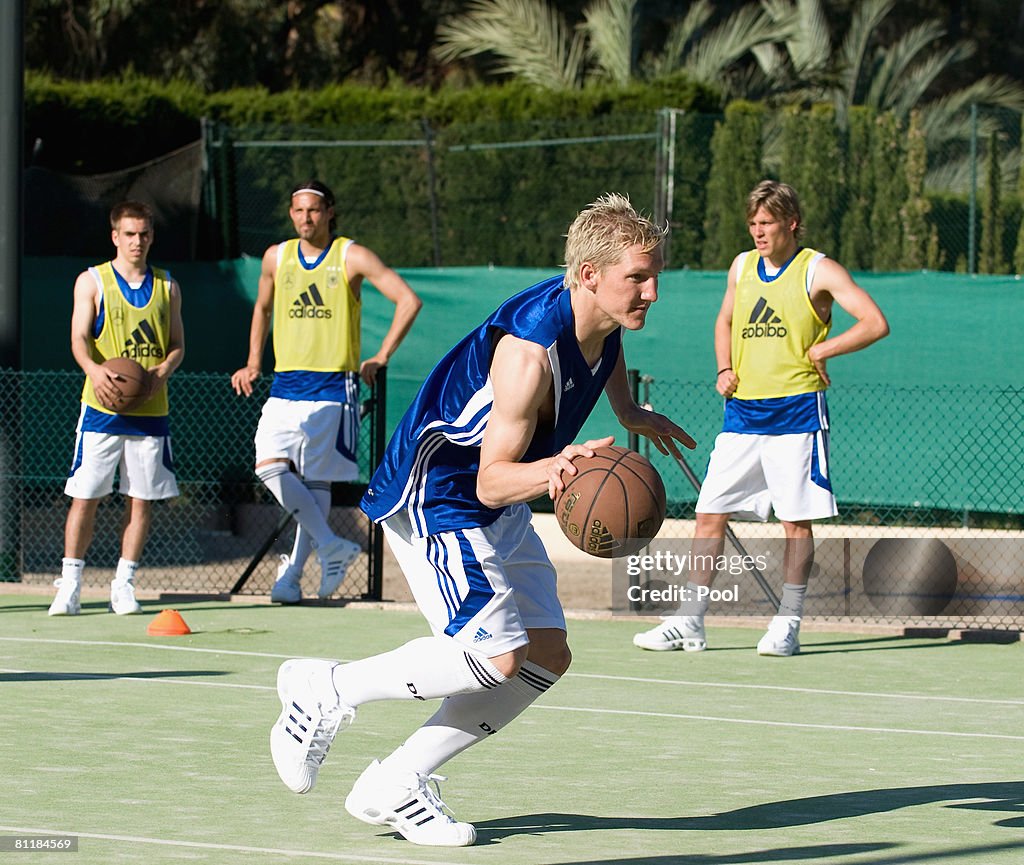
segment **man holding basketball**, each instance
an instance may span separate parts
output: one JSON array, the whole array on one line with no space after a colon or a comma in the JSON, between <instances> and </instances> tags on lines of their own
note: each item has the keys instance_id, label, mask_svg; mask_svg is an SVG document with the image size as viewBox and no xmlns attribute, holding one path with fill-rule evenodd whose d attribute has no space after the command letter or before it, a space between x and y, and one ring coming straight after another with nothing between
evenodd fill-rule
<instances>
[{"instance_id":1,"label":"man holding basketball","mask_svg":"<svg viewBox=\"0 0 1024 865\"><path fill-rule=\"evenodd\" d=\"M276 374L255 435L256 474L298 524L291 555L283 557L271 595L272 601L288 604L300 602L303 565L315 546L322 569L318 597L328 598L337 590L362 547L335 534L326 520L331 506L331 483L358 479L357 446L360 419L359 378L370 385L406 336L423 303L408 285L371 250L347 238L336 236L335 198L328 186L314 179L297 185L291 193L289 213L298 237L269 247L264 256L250 329L248 363L230 377L235 393L249 397L261 372L264 347L272 324ZM361 361L361 293L366 280L395 305L392 322L376 354Z\"/></svg>"},{"instance_id":2,"label":"man holding basketball","mask_svg":"<svg viewBox=\"0 0 1024 865\"><path fill-rule=\"evenodd\" d=\"M887 320L877 305L840 264L798 243L803 229L797 192L784 183L763 180L748 195L746 214L755 249L738 254L730 267L725 295L715 324L716 388L725 399L724 428L717 438L696 506L695 555L720 556L730 514L766 521L772 508L785 529L784 585L779 607L757 649L760 655L789 656L799 652L799 629L813 556L812 520L838 514L829 476L829 422L824 390L831 384L826 369L828 359L860 350L889 334ZM700 651L706 648L704 621L708 593L698 593L699 587L711 585L713 571L690 574L691 598L702 597L655 628L634 636L634 644L642 649ZM857 320L842 333L830 337L833 302Z\"/></svg>"},{"instance_id":3,"label":"man holding basketball","mask_svg":"<svg viewBox=\"0 0 1024 865\"><path fill-rule=\"evenodd\" d=\"M49 608L49 615L78 615L84 558L92 540L99 500L112 492L115 472L120 471L120 491L127 499L121 537L121 554L110 589L110 609L120 615L142 612L134 590L137 569L150 528L152 501L174 497L179 493L172 466L168 414L167 381L183 360L184 350L180 287L167 271L146 264L154 237L152 211L147 204L128 200L113 207L110 216L115 258L81 273L75 283L71 330L71 351L86 376L77 432L74 460L64 492L72 499L65 526L65 551L56 596ZM137 360L148 373L148 397L122 414L112 410L119 392L114 374L102 365L105 359L124 356Z\"/></svg>"},{"instance_id":4,"label":"man holding basketball","mask_svg":"<svg viewBox=\"0 0 1024 865\"><path fill-rule=\"evenodd\" d=\"M514 295L448 353L428 376L397 429L362 501L363 510L380 525L433 632L387 653L346 664L312 659L289 660L280 667L277 685L283 709L271 732L271 754L282 781L296 793L309 792L336 733L352 723L358 706L381 699L442 700L439 709L393 753L363 770L346 800L346 809L358 820L396 830L415 844L464 847L477 838L473 825L452 819L431 782L440 778L432 773L454 756L502 729L559 680L570 664L563 613L557 596L555 571L533 527L527 502L545 493L553 499L576 472L573 462L614 438L572 443L603 392L625 428L650 438L661 452L679 454L676 441L693 448L693 440L670 419L637 406L628 387L621 340L623 330L640 331L657 296L665 230L636 212L625 197L609 193L585 208L568 228L565 272Z\"/></svg>"}]
</instances>

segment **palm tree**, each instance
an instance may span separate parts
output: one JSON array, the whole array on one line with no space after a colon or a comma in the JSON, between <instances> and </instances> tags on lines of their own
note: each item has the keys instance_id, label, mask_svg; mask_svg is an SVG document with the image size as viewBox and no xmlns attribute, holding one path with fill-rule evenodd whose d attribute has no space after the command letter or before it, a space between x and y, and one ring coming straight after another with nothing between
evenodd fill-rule
<instances>
[{"instance_id":1,"label":"palm tree","mask_svg":"<svg viewBox=\"0 0 1024 865\"><path fill-rule=\"evenodd\" d=\"M955 65L972 58L977 48L971 40L960 40L948 46L940 43L947 32L939 19L926 19L909 28L890 44L882 44L878 38L882 23L894 9L896 0L861 0L854 8L849 27L839 46L833 48L825 3L820 0L766 0L766 7L775 22L789 25L795 35L782 46L762 46L756 53L760 61L766 58L777 70L787 66L800 84L799 97L832 102L843 125L852 105L864 105L880 111L890 111L905 122L913 108L919 110L929 152L935 153L941 144L951 140L967 140L971 134L971 104L986 108L1024 110L1024 86L1004 76L987 75L962 88L936 96L941 79ZM991 130L992 120L988 117L977 132L984 136ZM831 64L822 64L823 57L832 57Z\"/></svg>"},{"instance_id":2,"label":"palm tree","mask_svg":"<svg viewBox=\"0 0 1024 865\"><path fill-rule=\"evenodd\" d=\"M589 81L602 80L623 84L662 76L682 70L698 82L716 86L727 96L746 96L751 64L743 61L758 47L789 36L790 23L775 21L755 2L743 7L716 26L709 27L715 11L710 0L696 0L681 19L672 24L660 51L640 56L637 38L637 0L593 0L584 8L582 21L571 27L553 4L542 0L472 0L467 13L448 20L439 27L437 55L443 62L488 54L497 59L494 71L518 77L550 89L580 88Z\"/></svg>"}]
</instances>

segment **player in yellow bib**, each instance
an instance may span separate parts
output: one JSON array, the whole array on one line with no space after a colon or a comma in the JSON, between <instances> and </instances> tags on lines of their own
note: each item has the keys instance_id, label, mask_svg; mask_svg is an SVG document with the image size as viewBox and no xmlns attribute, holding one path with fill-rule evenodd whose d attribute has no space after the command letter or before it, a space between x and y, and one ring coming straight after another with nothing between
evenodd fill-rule
<instances>
[{"instance_id":1,"label":"player in yellow bib","mask_svg":"<svg viewBox=\"0 0 1024 865\"><path fill-rule=\"evenodd\" d=\"M255 435L256 474L298 524L291 554L283 557L270 598L277 603L298 603L301 599L301 576L306 559L315 547L322 568L318 597L327 598L337 591L349 566L362 550L359 544L335 534L327 522L331 499L331 482L358 479L357 446L360 416L359 380L372 384L410 329L423 303L406 282L367 247L335 234L335 198L330 189L318 180L297 184L291 195L289 213L298 237L270 246L264 255L250 331L248 362L230 378L236 393L249 397L261 372L263 351L273 323L275 377ZM361 360L361 303L363 283L368 282L395 305L392 322L376 354Z\"/></svg>"},{"instance_id":2,"label":"player in yellow bib","mask_svg":"<svg viewBox=\"0 0 1024 865\"><path fill-rule=\"evenodd\" d=\"M85 374L73 464L64 490L72 499L65 527L65 552L50 615L74 615L80 611L80 589L87 551L92 541L98 502L112 491L115 472L120 472L120 492L128 498L121 539L121 554L110 589L110 607L117 615L141 612L134 590L136 572L151 525L151 501L175 497L178 491L172 463L168 413L167 380L184 359L184 340L179 286L166 271L146 264L153 237L153 215L148 205L130 200L115 206L109 215L116 258L82 272L75 282L71 332L72 355ZM102 361L119 356L134 358L148 371L149 397L128 412L116 413L104 406L113 403L117 386Z\"/></svg>"},{"instance_id":3,"label":"player in yellow bib","mask_svg":"<svg viewBox=\"0 0 1024 865\"><path fill-rule=\"evenodd\" d=\"M803 227L797 193L788 184L763 180L748 196L746 214L755 249L738 254L730 267L725 295L715 324L714 337L718 391L725 399L724 424L714 446L696 507L695 555L710 555L714 561L723 551L727 523L732 514L765 521L772 509L785 529L786 543L783 590L780 605L757 649L761 655L788 656L799 651L798 633L813 556L812 521L837 515L829 472L828 415L824 392L830 383L826 368L828 359L860 350L889 334L887 320L871 296L857 285L844 267L820 252L799 246ZM689 585L692 601L657 627L634 636L634 644L643 649L701 651L706 647L704 617L708 604L699 587L711 585L714 571L692 572ZM853 317L856 322L841 334L830 335L834 302Z\"/></svg>"}]
</instances>

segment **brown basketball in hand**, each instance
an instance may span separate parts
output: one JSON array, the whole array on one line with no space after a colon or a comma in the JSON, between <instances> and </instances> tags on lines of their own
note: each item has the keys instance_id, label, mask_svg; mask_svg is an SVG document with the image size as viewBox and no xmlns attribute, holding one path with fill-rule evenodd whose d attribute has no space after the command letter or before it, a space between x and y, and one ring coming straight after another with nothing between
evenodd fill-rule
<instances>
[{"instance_id":1,"label":"brown basketball in hand","mask_svg":"<svg viewBox=\"0 0 1024 865\"><path fill-rule=\"evenodd\" d=\"M666 493L661 477L649 460L634 451L618 446L597 447L594 457L573 459L579 473L567 479L566 488L555 500L555 513L562 531L575 546L593 556L604 558L617 558L635 553L644 547L658 532L664 520L666 509Z\"/></svg>"},{"instance_id":2,"label":"brown basketball in hand","mask_svg":"<svg viewBox=\"0 0 1024 865\"><path fill-rule=\"evenodd\" d=\"M115 383L120 394L113 404L104 403L105 407L112 411L120 413L128 411L136 407L144 400L149 380L149 374L138 362L130 358L118 356L104 361L103 366L114 373L117 377Z\"/></svg>"}]
</instances>

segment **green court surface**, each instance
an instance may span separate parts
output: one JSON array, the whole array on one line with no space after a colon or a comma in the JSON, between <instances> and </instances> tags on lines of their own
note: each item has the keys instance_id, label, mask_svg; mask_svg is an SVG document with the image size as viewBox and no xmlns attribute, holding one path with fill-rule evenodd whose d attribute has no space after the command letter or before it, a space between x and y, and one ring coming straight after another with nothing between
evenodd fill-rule
<instances>
[{"instance_id":1,"label":"green court surface","mask_svg":"<svg viewBox=\"0 0 1024 865\"><path fill-rule=\"evenodd\" d=\"M450 762L442 793L458 817L478 827L478 845L463 849L422 848L349 817L342 804L351 784L370 760L392 750L434 707L415 701L368 704L335 743L314 792L298 797L281 785L269 757L268 732L280 708L274 685L277 666L292 655L358 659L427 632L415 612L349 607L278 608L244 603L196 602L176 605L195 633L181 637L147 637L146 625L166 604L150 602L141 616L115 617L88 600L78 618L47 618L48 596L0 595L0 837L53 834L78 836L79 852L0 853L0 860L26 863L247 863L575 863L742 865L746 863L823 863L827 865L1009 865L1024 862L1024 649L1020 643L1000 645L805 631L803 654L787 660L757 657L758 630L709 628L710 649L703 654L643 653L630 645L637 621L577 620L568 625L575 661L568 675L510 727Z\"/></svg>"}]
</instances>

